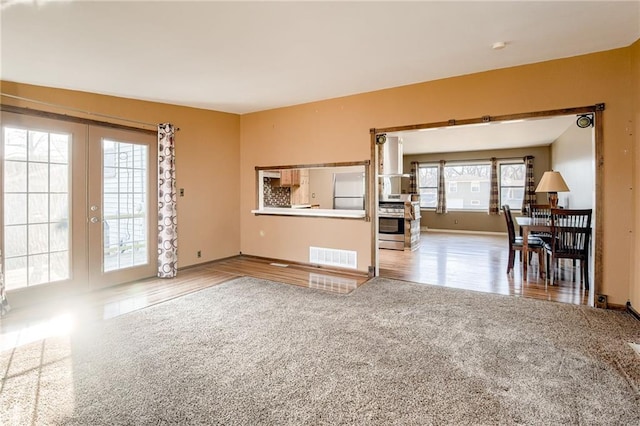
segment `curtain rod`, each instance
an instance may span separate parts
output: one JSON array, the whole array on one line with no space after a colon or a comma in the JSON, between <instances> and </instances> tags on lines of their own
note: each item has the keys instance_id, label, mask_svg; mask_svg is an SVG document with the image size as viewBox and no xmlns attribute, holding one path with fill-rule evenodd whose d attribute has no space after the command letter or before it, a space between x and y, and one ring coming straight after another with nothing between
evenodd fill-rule
<instances>
[{"instance_id":1,"label":"curtain rod","mask_svg":"<svg viewBox=\"0 0 640 426\"><path fill-rule=\"evenodd\" d=\"M507 160L523 160L524 156L515 156L511 157L494 157L485 158L467 159L445 160L448 164L451 163L479 162L480 161L490 162L492 158L495 158L500 161ZM434 164L439 162L441 160L429 160L425 161L411 161L413 162L417 162L421 164Z\"/></svg>"},{"instance_id":2,"label":"curtain rod","mask_svg":"<svg viewBox=\"0 0 640 426\"><path fill-rule=\"evenodd\" d=\"M2 96L14 99L38 104L67 110L88 115L93 116L104 118L113 119L126 122L133 123L140 125L152 127L157 130L157 123L150 123L139 121L129 119L100 113L96 113L66 106L64 105L46 102L34 99L32 99L0 92L0 96ZM176 128L176 132L180 130L179 128Z\"/></svg>"}]
</instances>

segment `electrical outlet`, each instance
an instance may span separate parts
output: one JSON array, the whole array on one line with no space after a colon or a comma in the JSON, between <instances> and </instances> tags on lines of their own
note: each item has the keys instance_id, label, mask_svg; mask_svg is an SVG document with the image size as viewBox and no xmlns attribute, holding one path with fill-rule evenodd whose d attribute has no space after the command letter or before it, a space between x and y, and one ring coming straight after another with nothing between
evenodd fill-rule
<instances>
[{"instance_id":1,"label":"electrical outlet","mask_svg":"<svg viewBox=\"0 0 640 426\"><path fill-rule=\"evenodd\" d=\"M181 197L185 196L184 195L184 188L180 188L179 191L180 198Z\"/></svg>"},{"instance_id":2,"label":"electrical outlet","mask_svg":"<svg viewBox=\"0 0 640 426\"><path fill-rule=\"evenodd\" d=\"M458 220L457 219L453 222L456 224L458 224Z\"/></svg>"},{"instance_id":3,"label":"electrical outlet","mask_svg":"<svg viewBox=\"0 0 640 426\"><path fill-rule=\"evenodd\" d=\"M607 309L608 307L608 299L607 295L599 294L597 296L596 294L596 299L595 304L597 308Z\"/></svg>"},{"instance_id":4,"label":"electrical outlet","mask_svg":"<svg viewBox=\"0 0 640 426\"><path fill-rule=\"evenodd\" d=\"M197 252L197 258L201 258L201 252L199 249Z\"/></svg>"}]
</instances>

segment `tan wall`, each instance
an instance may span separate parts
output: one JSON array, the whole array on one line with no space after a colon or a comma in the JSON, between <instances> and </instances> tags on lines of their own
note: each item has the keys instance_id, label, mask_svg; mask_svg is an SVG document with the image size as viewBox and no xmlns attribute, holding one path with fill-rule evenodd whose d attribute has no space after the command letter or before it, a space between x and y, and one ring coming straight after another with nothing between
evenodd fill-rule
<instances>
[{"instance_id":1,"label":"tan wall","mask_svg":"<svg viewBox=\"0 0 640 426\"><path fill-rule=\"evenodd\" d=\"M551 169L561 173L571 191L558 193L559 204L566 208L583 209L595 209L595 156L594 133L593 128L580 128L576 125L571 125L551 146Z\"/></svg>"},{"instance_id":2,"label":"tan wall","mask_svg":"<svg viewBox=\"0 0 640 426\"><path fill-rule=\"evenodd\" d=\"M550 148L546 146L521 149L512 149L443 153L436 153L403 156L404 170L410 170L411 161L426 162L437 162L443 159L448 161L481 159L488 160L492 157L501 158L522 158L526 155L534 155L534 175L537 183L544 173L550 166ZM503 215L488 215L486 211L471 212L467 211L450 211L445 214L437 214L432 210L422 210L421 227L426 227L430 229L493 232L506 233L506 224ZM545 202L545 196L540 193L539 198L540 203Z\"/></svg>"},{"instance_id":3,"label":"tan wall","mask_svg":"<svg viewBox=\"0 0 640 426\"><path fill-rule=\"evenodd\" d=\"M640 245L639 237L631 232L640 220L633 209L640 181L632 169L640 165L640 154L635 150L633 133L639 133L638 59L640 48L637 41L633 47L547 62L468 75L240 116L177 106L2 82L3 92L94 112L154 123L172 121L182 129L176 140L178 187L184 187L187 195L178 202L180 229L180 266L237 254L239 246L243 253L307 262L309 245L357 250L358 268L364 271L370 265L371 223L353 220L255 216L249 212L255 207L255 166L370 160L369 128L376 128L581 106L604 102L604 171L602 192L604 198L603 261L604 277L601 292L609 295L611 303L623 304L631 297L636 308L640 303L640 255L633 247ZM73 114L67 111L3 99L3 102ZM196 250L203 250L203 259L195 259Z\"/></svg>"},{"instance_id":4,"label":"tan wall","mask_svg":"<svg viewBox=\"0 0 640 426\"><path fill-rule=\"evenodd\" d=\"M309 246L358 251L358 270L365 272L370 264L371 238L371 223L363 220L293 217L254 216L251 212L256 206L254 171L256 166L300 165L334 162L364 161L370 159L369 135L368 128L360 135L360 126L353 126L350 120L345 121L345 115L360 113L356 110L348 111L339 101L312 104L245 115L241 116L241 249L243 253L254 255L300 262L309 262Z\"/></svg>"},{"instance_id":5,"label":"tan wall","mask_svg":"<svg viewBox=\"0 0 640 426\"><path fill-rule=\"evenodd\" d=\"M319 204L319 208L325 209L329 209L333 208L333 176L334 170L320 168L318 169L311 169L309 178L310 184L310 200L312 204Z\"/></svg>"},{"instance_id":6,"label":"tan wall","mask_svg":"<svg viewBox=\"0 0 640 426\"><path fill-rule=\"evenodd\" d=\"M240 117L236 115L178 106L120 98L74 91L61 90L7 82L2 82L1 92L13 95L87 111L149 123L172 122L181 129L176 135L176 187L185 189L185 197L178 197L179 267L191 265L238 254L240 250L240 225L238 192L240 188L239 163ZM3 97L3 103L104 121L117 122L116 120L86 115L69 110L20 101ZM198 250L202 251L202 258L195 257ZM117 124L133 125L121 121Z\"/></svg>"},{"instance_id":7,"label":"tan wall","mask_svg":"<svg viewBox=\"0 0 640 426\"><path fill-rule=\"evenodd\" d=\"M632 236L634 242L633 249L631 253L631 264L635 266L632 272L632 277L629 295L629 300L636 311L640 313L640 191L640 147L638 146L640 143L640 40L632 44L631 53L631 61L632 67L631 82L632 80L633 114L632 121L629 123L630 131L634 136L634 142L632 146L635 151L635 162L633 186L635 190L633 199L635 200L634 213L634 228Z\"/></svg>"},{"instance_id":8,"label":"tan wall","mask_svg":"<svg viewBox=\"0 0 640 426\"><path fill-rule=\"evenodd\" d=\"M631 190L633 158L630 154L631 136L623 130L633 118L632 101L629 90L631 78L630 65L631 48L624 48L605 52L523 66L480 73L245 115L241 117L241 246L242 252L307 262L308 245L358 249L359 270L369 265L369 252L372 241L370 223L341 220L254 216L249 211L255 207L254 166L261 165L296 164L343 161L356 161L370 158L369 129L423 123L582 106L604 102L604 179L602 191L604 196L603 281L602 292L609 295L611 303L624 304L629 296L631 260L628 254L631 249L630 228L633 220L632 206L635 193ZM269 235L261 234L265 229L274 229Z\"/></svg>"}]
</instances>

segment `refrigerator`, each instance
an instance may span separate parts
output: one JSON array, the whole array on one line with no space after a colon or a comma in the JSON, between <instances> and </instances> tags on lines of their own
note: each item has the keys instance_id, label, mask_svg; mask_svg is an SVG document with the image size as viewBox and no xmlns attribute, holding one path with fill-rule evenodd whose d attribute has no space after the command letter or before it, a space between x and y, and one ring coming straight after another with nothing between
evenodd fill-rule
<instances>
[{"instance_id":1,"label":"refrigerator","mask_svg":"<svg viewBox=\"0 0 640 426\"><path fill-rule=\"evenodd\" d=\"M342 173L334 173L333 209L345 210L364 210L365 190L365 176L363 172L346 172Z\"/></svg>"}]
</instances>

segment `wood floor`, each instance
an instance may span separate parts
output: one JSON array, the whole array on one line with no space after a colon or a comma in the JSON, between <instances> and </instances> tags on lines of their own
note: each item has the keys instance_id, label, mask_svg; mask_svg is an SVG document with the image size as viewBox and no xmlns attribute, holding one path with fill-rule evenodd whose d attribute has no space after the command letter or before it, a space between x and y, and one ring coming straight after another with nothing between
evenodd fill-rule
<instances>
[{"instance_id":1,"label":"wood floor","mask_svg":"<svg viewBox=\"0 0 640 426\"><path fill-rule=\"evenodd\" d=\"M368 277L363 274L328 272L315 267L294 264L286 265L265 259L243 256L218 261L180 270L177 277L173 279L164 279L154 278L132 283L120 285L72 297L61 298L47 304L13 310L0 319L0 350L4 350L53 336L70 332L77 323L89 321L104 320L153 305L240 277L248 276L276 281L288 284L318 289L324 291L347 294L367 281Z\"/></svg>"},{"instance_id":2,"label":"wood floor","mask_svg":"<svg viewBox=\"0 0 640 426\"><path fill-rule=\"evenodd\" d=\"M77 296L54 301L49 304L14 310L0 320L0 351L73 330L74 323L109 319L243 276L250 276L289 284L345 294L366 283L367 277L363 274L329 272L323 269L295 264L284 265L276 261L246 256L240 256L180 270L177 279L150 279L108 288ZM516 264L513 273L506 275L507 255L506 236L427 232L422 234L420 250L414 251L379 250L380 276L421 283L577 304L589 304L590 296L577 281L572 280L572 266L570 261L563 265L566 279L557 280L555 287L545 285L545 280L538 276L535 256L526 281L522 278L520 265Z\"/></svg>"},{"instance_id":3,"label":"wood floor","mask_svg":"<svg viewBox=\"0 0 640 426\"><path fill-rule=\"evenodd\" d=\"M389 250L379 250L380 275L385 277L434 285L525 297L567 303L589 305L592 297L573 276L576 272L571 261L560 262L560 273L553 286L546 285L544 277L538 275L538 266L535 254L528 270L527 280L523 280L521 264L518 257L512 273L506 275L508 252L507 236L442 232L421 232L421 247L414 252Z\"/></svg>"}]
</instances>

